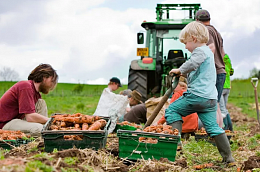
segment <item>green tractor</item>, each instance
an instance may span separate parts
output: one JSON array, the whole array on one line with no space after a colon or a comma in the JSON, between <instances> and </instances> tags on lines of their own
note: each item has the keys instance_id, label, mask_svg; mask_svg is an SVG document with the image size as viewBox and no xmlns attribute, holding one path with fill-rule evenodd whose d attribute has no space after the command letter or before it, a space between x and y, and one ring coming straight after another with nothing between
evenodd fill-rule
<instances>
[{"instance_id":1,"label":"green tractor","mask_svg":"<svg viewBox=\"0 0 260 172\"><path fill-rule=\"evenodd\" d=\"M157 4L156 11L157 18L156 16L157 21L153 22L148 22L144 21L141 25L146 31L146 35L142 32L137 33L137 40L138 44L144 44L144 40L146 40L144 48L137 48L137 56L141 56L141 59L135 60L132 61L130 66L128 80L128 88L132 90L136 90L141 93L144 101L151 97L156 96L154 97L162 96L165 92L171 85L171 81L169 81L168 73L171 69L180 67L188 58L190 54L185 48L185 45L180 42L178 37L181 30L189 23L195 20L195 15L197 11L201 8L199 4ZM182 19L170 19L170 14L175 13L180 15L180 12L188 17L182 17Z\"/></svg>"}]
</instances>

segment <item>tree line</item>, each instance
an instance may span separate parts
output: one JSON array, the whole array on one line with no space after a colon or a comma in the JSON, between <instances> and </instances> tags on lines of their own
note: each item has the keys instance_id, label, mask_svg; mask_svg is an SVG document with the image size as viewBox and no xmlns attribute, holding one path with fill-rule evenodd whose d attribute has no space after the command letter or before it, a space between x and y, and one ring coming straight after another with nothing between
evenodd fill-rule
<instances>
[{"instance_id":1,"label":"tree line","mask_svg":"<svg viewBox=\"0 0 260 172\"><path fill-rule=\"evenodd\" d=\"M14 70L8 67L2 67L4 68L0 69L0 81L17 81L19 80L19 76L18 72L17 72Z\"/></svg>"},{"instance_id":2,"label":"tree line","mask_svg":"<svg viewBox=\"0 0 260 172\"><path fill-rule=\"evenodd\" d=\"M254 78L255 77L259 79L260 79L260 70L256 69L258 68L254 68L250 71L250 75L249 78Z\"/></svg>"},{"instance_id":3,"label":"tree line","mask_svg":"<svg viewBox=\"0 0 260 172\"><path fill-rule=\"evenodd\" d=\"M17 72L9 67L2 67L4 68L0 69L0 81L17 81L19 80L19 76L18 72ZM252 68L254 69L250 70L250 73L249 78L251 78L255 77L259 79L260 79L260 70L256 69L258 68Z\"/></svg>"}]
</instances>

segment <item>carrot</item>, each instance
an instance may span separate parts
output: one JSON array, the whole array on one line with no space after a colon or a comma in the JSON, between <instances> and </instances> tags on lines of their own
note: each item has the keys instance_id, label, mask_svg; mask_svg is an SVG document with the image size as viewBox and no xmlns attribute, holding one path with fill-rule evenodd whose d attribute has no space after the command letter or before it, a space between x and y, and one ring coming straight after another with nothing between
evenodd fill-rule
<instances>
[{"instance_id":1,"label":"carrot","mask_svg":"<svg viewBox=\"0 0 260 172\"><path fill-rule=\"evenodd\" d=\"M92 124L94 122L94 118L90 117L92 116L85 115L81 117L65 117L60 120L67 122L71 122L80 124L85 123Z\"/></svg>"},{"instance_id":2,"label":"carrot","mask_svg":"<svg viewBox=\"0 0 260 172\"><path fill-rule=\"evenodd\" d=\"M76 123L74 127L76 128L74 129L81 130L80 125Z\"/></svg>"},{"instance_id":3,"label":"carrot","mask_svg":"<svg viewBox=\"0 0 260 172\"><path fill-rule=\"evenodd\" d=\"M100 121L97 121L95 122L90 126L88 130L99 130L100 129L102 125Z\"/></svg>"},{"instance_id":4,"label":"carrot","mask_svg":"<svg viewBox=\"0 0 260 172\"><path fill-rule=\"evenodd\" d=\"M95 122L90 126L88 130L98 130L102 128L106 125L106 121L103 119L101 119Z\"/></svg>"},{"instance_id":5,"label":"carrot","mask_svg":"<svg viewBox=\"0 0 260 172\"><path fill-rule=\"evenodd\" d=\"M95 122L96 121L102 119L98 116L93 116Z\"/></svg>"},{"instance_id":6,"label":"carrot","mask_svg":"<svg viewBox=\"0 0 260 172\"><path fill-rule=\"evenodd\" d=\"M208 168L213 166L213 164L211 163L207 163L209 164L196 165L192 167L196 169L196 170L200 170L204 168Z\"/></svg>"},{"instance_id":7,"label":"carrot","mask_svg":"<svg viewBox=\"0 0 260 172\"><path fill-rule=\"evenodd\" d=\"M61 121L60 126L61 127L66 127L66 123L63 121Z\"/></svg>"},{"instance_id":8,"label":"carrot","mask_svg":"<svg viewBox=\"0 0 260 172\"><path fill-rule=\"evenodd\" d=\"M59 127L55 125L51 125L50 128L52 130L58 130L59 128Z\"/></svg>"},{"instance_id":9,"label":"carrot","mask_svg":"<svg viewBox=\"0 0 260 172\"><path fill-rule=\"evenodd\" d=\"M89 126L87 123L83 123L82 126L82 130L88 130Z\"/></svg>"}]
</instances>

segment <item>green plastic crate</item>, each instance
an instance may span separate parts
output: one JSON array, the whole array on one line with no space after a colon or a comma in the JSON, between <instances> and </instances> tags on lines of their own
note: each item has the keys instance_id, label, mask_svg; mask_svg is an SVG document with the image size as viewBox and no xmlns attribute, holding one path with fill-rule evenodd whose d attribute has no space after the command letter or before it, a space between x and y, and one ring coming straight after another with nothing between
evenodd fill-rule
<instances>
[{"instance_id":1,"label":"green plastic crate","mask_svg":"<svg viewBox=\"0 0 260 172\"><path fill-rule=\"evenodd\" d=\"M15 146L16 147L20 145L18 144L17 140L3 140L5 141L0 141L0 147L3 147L1 148L10 150L14 147L11 146Z\"/></svg>"},{"instance_id":2,"label":"green plastic crate","mask_svg":"<svg viewBox=\"0 0 260 172\"><path fill-rule=\"evenodd\" d=\"M98 131L81 131L83 130L75 131L64 131L60 130L56 131L49 130L49 128L54 118L50 118L46 124L45 124L41 133L44 140L45 151L48 152L52 152L55 148L58 150L62 150L69 149L75 147L80 149L89 148L96 150L100 148L104 148L106 144L108 132L108 128L110 124L110 119L108 118L104 118L107 122L106 126L105 126L104 130ZM65 140L64 137L66 135L83 135L83 139L81 140Z\"/></svg>"},{"instance_id":3,"label":"green plastic crate","mask_svg":"<svg viewBox=\"0 0 260 172\"><path fill-rule=\"evenodd\" d=\"M167 158L171 161L175 161L175 158L177 149L177 145L180 140L180 135L176 136L176 135L163 134L155 133L143 132L131 131L123 130L119 130L117 131L117 135L119 138L119 157L122 158L126 158L131 160L144 159L153 159ZM157 139L158 142L156 144L139 142L139 137L148 137Z\"/></svg>"},{"instance_id":4,"label":"green plastic crate","mask_svg":"<svg viewBox=\"0 0 260 172\"><path fill-rule=\"evenodd\" d=\"M115 130L113 131L118 132L116 131L120 129L121 130L129 130L133 131L137 130L137 128L132 126L127 125L123 125L117 124Z\"/></svg>"},{"instance_id":5,"label":"green plastic crate","mask_svg":"<svg viewBox=\"0 0 260 172\"><path fill-rule=\"evenodd\" d=\"M8 140L0 141L0 147L3 147L1 148L10 150L14 147L12 146L18 147L23 144L26 144L32 141L34 139L25 139L27 140L22 139L19 139L15 140Z\"/></svg>"}]
</instances>

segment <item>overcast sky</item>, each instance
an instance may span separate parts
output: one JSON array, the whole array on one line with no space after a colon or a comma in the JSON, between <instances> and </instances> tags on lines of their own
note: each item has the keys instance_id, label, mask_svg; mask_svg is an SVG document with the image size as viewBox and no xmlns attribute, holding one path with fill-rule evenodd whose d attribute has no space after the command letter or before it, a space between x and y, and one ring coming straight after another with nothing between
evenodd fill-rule
<instances>
[{"instance_id":1,"label":"overcast sky","mask_svg":"<svg viewBox=\"0 0 260 172\"><path fill-rule=\"evenodd\" d=\"M4 67L8 67L18 72L20 80L26 80L28 75L35 67L41 63L49 63L56 69L59 76L59 82L70 83L107 84L109 79L113 76L119 77L124 84L127 84L129 66L132 60L140 58L136 56L136 33L142 30L141 24L143 20L151 21L155 21L156 16L155 9L157 3L201 3L202 8L208 10L211 15L211 24L216 27L221 34L224 40L224 48L226 53L230 56L233 67L235 71L233 78L244 78L249 76L249 71L254 68L260 69L260 0L250 0L246 1L240 0L199 0L195 1L185 0L164 1L156 0L21 0L0 0L0 70Z\"/></svg>"}]
</instances>

